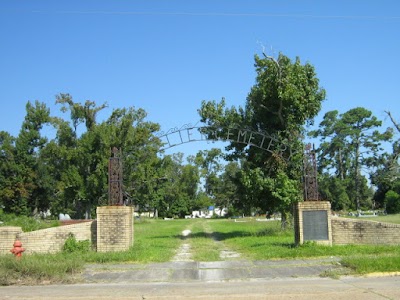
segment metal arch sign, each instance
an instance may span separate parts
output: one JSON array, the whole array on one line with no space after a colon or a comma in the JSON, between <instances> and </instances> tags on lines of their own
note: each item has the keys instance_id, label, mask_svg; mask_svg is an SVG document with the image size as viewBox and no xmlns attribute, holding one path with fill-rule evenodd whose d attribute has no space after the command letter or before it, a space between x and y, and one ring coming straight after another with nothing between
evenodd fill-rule
<instances>
[{"instance_id":1,"label":"metal arch sign","mask_svg":"<svg viewBox=\"0 0 400 300\"><path fill-rule=\"evenodd\" d=\"M218 141L239 143L255 147L268 152L283 154L283 152L288 151L289 155L288 159L294 154L285 140L279 139L279 137L262 132L253 131L249 129L227 128L223 127L195 126L189 124L183 126L180 128L173 128L165 132L160 132L157 136L163 143L164 145L161 149L161 151L183 144L199 141Z\"/></svg>"}]
</instances>

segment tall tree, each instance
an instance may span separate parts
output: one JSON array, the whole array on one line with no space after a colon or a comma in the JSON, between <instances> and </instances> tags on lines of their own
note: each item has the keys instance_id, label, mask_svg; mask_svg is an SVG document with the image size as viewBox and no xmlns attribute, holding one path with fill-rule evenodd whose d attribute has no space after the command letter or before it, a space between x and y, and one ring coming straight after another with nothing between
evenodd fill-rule
<instances>
[{"instance_id":1,"label":"tall tree","mask_svg":"<svg viewBox=\"0 0 400 300\"><path fill-rule=\"evenodd\" d=\"M358 107L339 115L337 111L333 111L326 113L323 120L320 124L318 130L308 133L314 137L320 137L321 144L317 150L319 159L319 165L322 172L329 172L333 170L338 178L342 181L343 185L347 185L348 195L354 204L354 208L358 210L361 208L361 201L366 201L370 194L365 177L362 173L362 167L368 167L370 168L376 165L376 159L383 150L382 143L391 139L393 133L391 129L388 129L382 133L377 130L383 123L371 114L372 112L362 107ZM346 178L352 178L348 182Z\"/></svg>"},{"instance_id":2,"label":"tall tree","mask_svg":"<svg viewBox=\"0 0 400 300\"><path fill-rule=\"evenodd\" d=\"M42 192L42 188L45 188L46 183L39 176L39 158L40 150L46 145L47 138L42 136L40 132L44 125L50 121L50 112L44 103L37 101L34 103L28 102L26 105L26 115L19 134L15 141L15 161L17 165L16 172L14 176L15 184L19 193L13 197L12 202L13 202L14 212L26 214L40 210L47 209L49 204Z\"/></svg>"},{"instance_id":3,"label":"tall tree","mask_svg":"<svg viewBox=\"0 0 400 300\"><path fill-rule=\"evenodd\" d=\"M64 112L70 110L70 115L73 125L75 134L76 133L77 127L80 123L85 122L86 128L89 131L93 129L96 123L96 117L98 112L107 107L107 103L104 103L98 107L94 101L86 100L84 105L73 101L71 94L62 94L62 93L56 96L56 104L63 104L61 111Z\"/></svg>"},{"instance_id":4,"label":"tall tree","mask_svg":"<svg viewBox=\"0 0 400 300\"><path fill-rule=\"evenodd\" d=\"M226 150L232 150L230 158L245 158L247 162L244 166L244 171L248 170L249 174L254 173L250 178L270 178L273 182L262 180L257 180L259 184L263 184L262 193L255 190L248 190L253 194L251 201L257 206L257 199L266 202L269 210L280 209L284 217L289 210L289 203L278 205L284 199L299 200L301 188L300 184L303 126L311 122L321 109L321 104L325 97L325 90L320 87L314 68L311 64L307 63L303 65L297 57L293 63L287 56L280 54L277 59L263 54L263 57L255 56L255 65L257 74L256 83L251 89L244 108L226 108L224 99L218 103L214 101L207 102L203 101L199 112L202 122L215 127L229 127L248 128L255 132L266 133L276 136L290 145L281 156L279 150L283 149L282 145L277 145L277 149L273 153L261 150L255 147L232 142ZM297 186L297 191L289 197L283 194L279 194L270 189L276 186L283 186L287 184ZM299 154L290 157L291 164L287 164L286 160L294 152ZM293 193L296 189L290 189Z\"/></svg>"},{"instance_id":5,"label":"tall tree","mask_svg":"<svg viewBox=\"0 0 400 300\"><path fill-rule=\"evenodd\" d=\"M385 208L387 204L387 199L386 195L390 190L392 194L390 198L392 203L397 197L393 197L393 193L400 192L398 188L400 185L400 140L398 139L393 141L392 146L392 153L384 153L373 160L372 161L375 167L376 167L376 171L371 174L371 181L377 188L374 195L374 200L379 207ZM386 112L397 132L400 133L400 126L389 111Z\"/></svg>"},{"instance_id":6,"label":"tall tree","mask_svg":"<svg viewBox=\"0 0 400 300\"><path fill-rule=\"evenodd\" d=\"M8 212L24 213L28 212L26 202L23 206L15 200L19 198L20 199L26 194L25 189L22 183L22 179L18 171L19 169L16 159L15 138L5 131L1 131L0 134L0 205Z\"/></svg>"}]
</instances>

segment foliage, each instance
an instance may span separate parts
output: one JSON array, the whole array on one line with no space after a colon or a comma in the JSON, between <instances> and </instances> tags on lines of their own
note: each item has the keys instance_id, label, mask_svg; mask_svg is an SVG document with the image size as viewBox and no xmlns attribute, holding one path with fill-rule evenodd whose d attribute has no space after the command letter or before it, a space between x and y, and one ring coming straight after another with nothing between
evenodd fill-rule
<instances>
[{"instance_id":1,"label":"foliage","mask_svg":"<svg viewBox=\"0 0 400 300\"><path fill-rule=\"evenodd\" d=\"M65 253L85 252L86 252L90 250L90 241L88 240L81 241L77 241L75 236L71 233L70 233L63 246L62 251Z\"/></svg>"},{"instance_id":2,"label":"foliage","mask_svg":"<svg viewBox=\"0 0 400 300\"><path fill-rule=\"evenodd\" d=\"M397 192L390 190L386 193L385 197L386 209L387 213L392 214L400 213L400 196Z\"/></svg>"},{"instance_id":3,"label":"foliage","mask_svg":"<svg viewBox=\"0 0 400 300\"><path fill-rule=\"evenodd\" d=\"M400 264L400 256L388 255L382 255L377 257L376 255L367 255L369 256L361 255L356 256L344 258L341 262L343 266L350 268L358 274L365 274L377 272L398 272Z\"/></svg>"},{"instance_id":4,"label":"foliage","mask_svg":"<svg viewBox=\"0 0 400 300\"><path fill-rule=\"evenodd\" d=\"M76 281L76 276L83 270L84 264L83 260L78 256L77 256L67 258L61 254L44 255L34 254L31 255L24 255L21 260L16 260L14 256L9 255L0 257L0 286L13 285L19 285L23 284L28 285L44 284L69 283Z\"/></svg>"},{"instance_id":5,"label":"foliage","mask_svg":"<svg viewBox=\"0 0 400 300\"><path fill-rule=\"evenodd\" d=\"M3 226L12 226L21 227L23 232L28 232L52 227L56 227L60 225L58 220L43 220L39 218L30 217L21 215L18 216L14 214L7 214L0 208L0 221L4 223L0 224Z\"/></svg>"},{"instance_id":6,"label":"foliage","mask_svg":"<svg viewBox=\"0 0 400 300\"><path fill-rule=\"evenodd\" d=\"M321 103L325 97L325 91L320 87L313 66L307 63L303 66L298 58L293 62L281 53L277 59L264 55L263 59L255 56L255 65L257 74L256 81L249 94L244 108L238 107L226 108L225 99L219 102L211 101L203 101L199 113L202 121L213 128L221 128L220 131L229 130L223 128L248 128L255 132L266 133L276 136L288 145L281 156L277 148L270 152L261 150L252 146L247 147L241 143L231 142L226 150L231 151L226 157L232 160L243 158L241 181L238 191L246 210L261 208L273 211L278 210L288 211L289 207L286 201L289 196L270 189L279 182L283 186L290 181L290 185L297 183L297 189L301 190L300 184L302 160L301 156L303 127L306 123L310 124L321 108ZM299 197L293 197L291 201L296 201ZM299 155L289 156L293 153L301 153ZM266 201L260 208L260 201ZM286 160L290 156L290 165ZM214 134L211 132L204 132L204 134ZM283 181L284 175L288 179ZM272 180L263 180L268 177ZM221 132L226 136L227 132ZM281 205L282 199L285 204Z\"/></svg>"},{"instance_id":7,"label":"foliage","mask_svg":"<svg viewBox=\"0 0 400 300\"><path fill-rule=\"evenodd\" d=\"M24 255L21 260L16 260L11 254L0 256L0 285L22 284L66 283L76 280L77 276L83 270L85 263L114 263L127 262L136 263L165 262L171 260L182 242L181 231L189 229L193 232L184 242L190 244L193 257L202 261L214 261L220 259L219 252L227 247L240 253L244 258L254 260L285 259L328 257L334 256L341 258L342 263L354 269L356 273L395 271L400 271L400 250L398 246L371 245L345 245L329 247L310 243L300 246L294 246L293 230L281 230L279 221L260 222L250 218L245 218L240 222L224 219L204 219L174 220L170 221L151 219L145 219L135 220L135 243L131 249L123 252L101 253L91 251L40 255ZM399 214L395 218L399 223Z\"/></svg>"},{"instance_id":8,"label":"foliage","mask_svg":"<svg viewBox=\"0 0 400 300\"><path fill-rule=\"evenodd\" d=\"M377 130L382 124L370 111L364 108L358 107L341 114L337 111L331 111L326 113L322 121L319 125L319 130L311 131L308 135L320 138L320 145L317 150L318 156L318 164L319 172L324 174L325 182L321 185L325 189L319 191L325 196L332 196L336 199L327 199L332 201L338 209L346 209L351 208L359 210L363 207L367 206L371 207L370 201L372 193L367 186L367 181L365 177L362 173L362 168L368 168L371 174L373 169L379 166L379 160L377 159L383 151L382 143L386 141L390 141L393 135L393 131L389 128L382 133ZM339 185L345 188L345 192L341 187L339 194L337 189ZM347 198L352 202L348 203Z\"/></svg>"}]
</instances>

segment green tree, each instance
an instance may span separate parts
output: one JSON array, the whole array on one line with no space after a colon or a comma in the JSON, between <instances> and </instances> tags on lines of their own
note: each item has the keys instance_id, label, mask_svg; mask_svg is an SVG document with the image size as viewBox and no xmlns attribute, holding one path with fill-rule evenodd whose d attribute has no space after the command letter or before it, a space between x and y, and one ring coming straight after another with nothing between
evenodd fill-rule
<instances>
[{"instance_id":1,"label":"green tree","mask_svg":"<svg viewBox=\"0 0 400 300\"><path fill-rule=\"evenodd\" d=\"M151 208L156 208L161 198L159 189L160 179L164 177L160 171L161 160L157 155L161 146L160 140L154 135L160 128L158 124L152 122L146 121L147 113L142 109L132 108L115 109L105 123L101 124L102 132L108 132L108 139L107 143L109 148L114 147L122 149L124 186L127 198L141 210L147 210Z\"/></svg>"},{"instance_id":2,"label":"green tree","mask_svg":"<svg viewBox=\"0 0 400 300\"><path fill-rule=\"evenodd\" d=\"M317 150L318 154L320 172L325 172L329 173L333 171L336 177L340 179L343 185L346 186L347 194L354 204L353 208L359 210L362 206L369 205L366 201L369 201L371 192L367 185L367 181L365 177L362 173L362 167L371 170L374 166L378 166L378 160L376 159L383 150L382 142L391 140L393 133L390 128L381 134L377 129L383 124L370 111L362 107L358 107L339 115L337 111L333 111L326 113L323 120L320 124L318 130L310 132L309 135L315 137L320 137L321 144ZM345 208L345 202L337 206ZM341 197L344 201L347 197Z\"/></svg>"},{"instance_id":3,"label":"green tree","mask_svg":"<svg viewBox=\"0 0 400 300\"><path fill-rule=\"evenodd\" d=\"M392 144L392 153L384 153L376 158L373 162L375 167L376 167L376 171L371 174L371 182L378 187L374 195L374 200L376 204L383 208L386 206L386 193L391 190L395 189L395 186L399 185L400 179L400 140L395 140ZM400 133L400 125L396 122L394 118L390 112L386 112L393 124L397 132Z\"/></svg>"},{"instance_id":4,"label":"green tree","mask_svg":"<svg viewBox=\"0 0 400 300\"><path fill-rule=\"evenodd\" d=\"M219 177L220 181L220 187L216 190L215 201L215 205L221 209L226 207L229 211L233 208L241 210L240 204L238 205L240 198L238 186L240 183L239 178L241 170L239 164L236 162L230 162L225 165L222 173Z\"/></svg>"},{"instance_id":5,"label":"green tree","mask_svg":"<svg viewBox=\"0 0 400 300\"><path fill-rule=\"evenodd\" d=\"M86 128L89 131L93 129L96 124L96 117L98 112L107 107L107 103L104 103L98 107L94 101L86 100L84 105L74 102L71 95L67 94L62 94L62 93L56 96L56 104L61 104L63 105L61 109L62 112L70 111L70 115L73 125L75 134L76 133L77 127L80 123L85 122Z\"/></svg>"},{"instance_id":6,"label":"green tree","mask_svg":"<svg viewBox=\"0 0 400 300\"><path fill-rule=\"evenodd\" d=\"M386 209L387 213L391 214L400 213L400 195L396 192L392 190L389 190L385 195L385 199Z\"/></svg>"},{"instance_id":7,"label":"green tree","mask_svg":"<svg viewBox=\"0 0 400 300\"><path fill-rule=\"evenodd\" d=\"M303 65L298 57L293 63L287 56L280 54L277 59L264 54L263 58L255 55L255 65L257 74L256 81L249 94L244 108L226 108L224 99L218 103L214 101L203 101L199 113L201 117L201 121L212 127L226 127L248 128L253 131L277 136L288 145L282 156L278 150L271 152L261 150L255 147L232 142L227 148L230 153L229 159L244 158L246 162L243 167L243 172L249 173L243 177L244 183L254 177L254 183L261 184L259 187L254 184L246 185L248 201L254 205L260 205L260 200L268 204L268 210L281 210L284 224L286 215L290 208L291 202L300 200L300 182L302 159L302 138L304 131L304 125L312 123L313 119L321 109L321 104L325 97L325 90L320 87L314 68L311 64L307 63ZM276 186L292 185L295 181L297 185L297 189L289 189L295 193L288 198L285 191L281 190L282 195L271 189ZM291 164L286 163L289 156ZM277 181L272 183L269 179ZM290 198L290 203L285 201ZM252 185L255 189L249 189ZM281 201L286 205L280 205ZM280 145L276 147L283 149Z\"/></svg>"},{"instance_id":8,"label":"green tree","mask_svg":"<svg viewBox=\"0 0 400 300\"><path fill-rule=\"evenodd\" d=\"M193 164L193 158L188 159L189 163L183 164L183 153L177 153L177 154L165 156L162 160L159 167L161 177L157 180L158 183L157 188L159 199L157 206L160 216L167 217L171 217L175 216L182 217L189 214L191 210L193 210L197 203L196 202L200 177L200 172L197 166Z\"/></svg>"},{"instance_id":9,"label":"green tree","mask_svg":"<svg viewBox=\"0 0 400 300\"><path fill-rule=\"evenodd\" d=\"M1 131L0 134L0 204L6 212L27 213L27 206L25 202L23 207L18 206L20 203L16 202L15 199L21 199L25 198L25 190L22 184L22 179L18 171L18 165L16 159L15 138L5 131Z\"/></svg>"},{"instance_id":10,"label":"green tree","mask_svg":"<svg viewBox=\"0 0 400 300\"><path fill-rule=\"evenodd\" d=\"M349 197L347 188L349 184L348 185L349 178L345 179L341 179L337 177L333 176L332 177L329 173L325 173L318 177L318 183L319 191L321 198L327 201L330 201L332 210L336 211L340 211L342 210L346 211L352 207L352 203Z\"/></svg>"},{"instance_id":11,"label":"green tree","mask_svg":"<svg viewBox=\"0 0 400 300\"><path fill-rule=\"evenodd\" d=\"M107 137L108 130L101 130L96 122L96 116L99 111L108 106L105 104L97 106L95 102L87 100L84 105L73 101L72 97L68 94L60 94L56 96L56 104L62 104L61 111L64 112L70 111L70 116L72 127L67 122L57 118L52 119L54 125L57 129L56 142L49 146L47 159L54 162L58 169L52 169L53 173L58 180L57 185L57 189L55 192L56 198L53 202L53 209L55 213L58 212L68 213L77 218L89 218L93 212L93 204L104 204L107 193L107 171L108 161L107 159L110 155L110 146L105 141L110 140ZM78 125L84 121L86 126L86 131L78 138L76 133Z\"/></svg>"},{"instance_id":12,"label":"green tree","mask_svg":"<svg viewBox=\"0 0 400 300\"><path fill-rule=\"evenodd\" d=\"M38 101L34 103L28 102L26 105L26 115L19 134L15 141L15 172L12 185L14 186L16 192L6 205L10 211L20 214L29 214L43 210L48 208L50 199L46 198L41 192L46 188L46 183L39 178L39 158L40 152L47 142L47 138L43 137L40 132L44 125L50 121L50 112L44 103Z\"/></svg>"},{"instance_id":13,"label":"green tree","mask_svg":"<svg viewBox=\"0 0 400 300\"><path fill-rule=\"evenodd\" d=\"M221 182L219 176L222 169L222 165L220 161L222 154L222 150L215 148L209 150L199 151L196 155L195 161L201 169L201 175L204 180L204 188L209 197L215 199L217 193L221 186Z\"/></svg>"}]
</instances>

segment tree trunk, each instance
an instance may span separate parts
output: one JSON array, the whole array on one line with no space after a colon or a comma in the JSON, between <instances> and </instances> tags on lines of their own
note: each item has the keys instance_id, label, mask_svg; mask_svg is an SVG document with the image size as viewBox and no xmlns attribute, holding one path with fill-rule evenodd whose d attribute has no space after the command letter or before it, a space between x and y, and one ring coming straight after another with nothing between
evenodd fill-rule
<instances>
[{"instance_id":1,"label":"tree trunk","mask_svg":"<svg viewBox=\"0 0 400 300\"><path fill-rule=\"evenodd\" d=\"M287 212L283 210L281 212L281 230L286 230L288 226L288 212Z\"/></svg>"}]
</instances>

